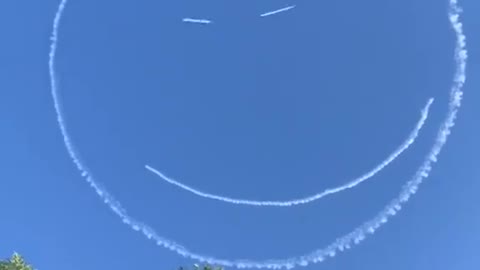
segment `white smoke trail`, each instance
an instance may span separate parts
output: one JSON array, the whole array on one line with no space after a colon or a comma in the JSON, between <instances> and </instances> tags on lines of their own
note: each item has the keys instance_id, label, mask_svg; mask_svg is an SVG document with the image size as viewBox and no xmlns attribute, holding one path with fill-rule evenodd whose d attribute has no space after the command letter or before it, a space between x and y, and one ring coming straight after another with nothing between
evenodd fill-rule
<instances>
[{"instance_id":1,"label":"white smoke trail","mask_svg":"<svg viewBox=\"0 0 480 270\"><path fill-rule=\"evenodd\" d=\"M146 164L145 168L155 174L168 183L201 197L216 200L223 202L240 205L245 205L265 207L269 206L280 207L289 207L313 202L329 195L335 194L354 187L371 178L381 171L392 162L414 143L421 129L425 123L428 117L429 109L434 100L433 98L430 98L421 112L421 116L416 125L407 138L400 146L383 161L370 171L354 179L347 183L337 187L327 189L319 193L309 196L297 199L282 201L261 201L255 200L239 199L207 193L181 183L167 176L161 172Z\"/></svg>"},{"instance_id":2,"label":"white smoke trail","mask_svg":"<svg viewBox=\"0 0 480 270\"><path fill-rule=\"evenodd\" d=\"M296 7L295 5L293 5L283 8L268 12L261 14L260 17L265 17L269 16L283 12L287 11Z\"/></svg>"},{"instance_id":3,"label":"white smoke trail","mask_svg":"<svg viewBox=\"0 0 480 270\"><path fill-rule=\"evenodd\" d=\"M256 261L248 260L234 260L220 259L195 253L176 243L160 236L152 229L128 215L119 202L102 187L93 177L86 166L81 162L68 135L61 107L55 71L55 58L58 41L58 31L60 20L68 0L62 0L55 15L52 32L49 59L49 71L52 97L59 127L67 150L73 162L87 182L110 209L121 218L122 222L151 239L158 245L171 250L187 258L221 266L243 268L266 268L270 269L291 268L321 262L327 258L336 256L337 252L348 249L364 240L368 235L372 234L398 212L401 208L418 189L421 183L427 178L443 147L447 140L455 121L460 106L463 93L462 89L466 79L466 65L467 61L466 38L463 32L463 27L459 19L461 11L456 0L449 0L449 9L448 13L450 22L456 35L455 59L456 63L456 69L453 83L451 89L448 113L438 132L437 137L431 150L423 163L411 180L404 185L398 197L394 199L381 211L373 218L346 235L342 236L326 247L301 256L275 260Z\"/></svg>"},{"instance_id":4,"label":"white smoke trail","mask_svg":"<svg viewBox=\"0 0 480 270\"><path fill-rule=\"evenodd\" d=\"M186 18L183 18L182 21L185 22L192 23L205 24L209 24L213 22L211 20L203 19Z\"/></svg>"}]
</instances>

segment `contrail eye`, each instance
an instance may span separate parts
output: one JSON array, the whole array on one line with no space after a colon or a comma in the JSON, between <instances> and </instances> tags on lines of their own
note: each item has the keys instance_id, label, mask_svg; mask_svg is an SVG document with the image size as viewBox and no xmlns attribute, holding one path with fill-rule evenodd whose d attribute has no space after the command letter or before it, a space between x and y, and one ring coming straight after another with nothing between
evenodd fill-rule
<instances>
[{"instance_id":1,"label":"contrail eye","mask_svg":"<svg viewBox=\"0 0 480 270\"><path fill-rule=\"evenodd\" d=\"M280 13L285 12L292 9L296 7L296 5L292 5L290 6L289 6L275 10L264 13L259 16L261 17L265 17L273 15Z\"/></svg>"},{"instance_id":2,"label":"contrail eye","mask_svg":"<svg viewBox=\"0 0 480 270\"><path fill-rule=\"evenodd\" d=\"M201 19L187 18L183 18L182 21L185 22L190 23L205 24L209 24L213 23L213 21L205 19Z\"/></svg>"}]
</instances>

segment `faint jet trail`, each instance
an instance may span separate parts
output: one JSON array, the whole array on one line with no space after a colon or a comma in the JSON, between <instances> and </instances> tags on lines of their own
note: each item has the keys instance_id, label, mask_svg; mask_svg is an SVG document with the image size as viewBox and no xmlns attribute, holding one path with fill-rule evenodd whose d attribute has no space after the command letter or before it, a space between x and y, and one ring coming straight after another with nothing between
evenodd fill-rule
<instances>
[{"instance_id":1,"label":"faint jet trail","mask_svg":"<svg viewBox=\"0 0 480 270\"><path fill-rule=\"evenodd\" d=\"M183 22L193 23L202 24L209 24L213 22L211 20L203 19L184 18L183 17Z\"/></svg>"},{"instance_id":2,"label":"faint jet trail","mask_svg":"<svg viewBox=\"0 0 480 270\"><path fill-rule=\"evenodd\" d=\"M433 98L430 98L421 112L421 116L416 125L407 138L399 147L384 160L370 171L354 179L347 183L337 187L327 189L319 193L309 196L297 199L282 201L263 201L233 198L207 193L181 183L167 176L161 172L146 164L145 168L158 176L163 180L184 190L204 198L222 201L223 202L241 205L260 206L290 207L293 206L310 203L326 196L341 192L342 191L353 188L363 182L371 178L381 171L403 153L410 146L414 143L421 129L424 125L428 117L429 109L434 100Z\"/></svg>"},{"instance_id":3,"label":"faint jet trail","mask_svg":"<svg viewBox=\"0 0 480 270\"><path fill-rule=\"evenodd\" d=\"M133 230L142 233L145 237L154 241L157 245L175 252L184 257L219 266L242 268L272 269L291 268L322 262L329 257L334 257L339 252L346 250L363 241L368 235L373 234L384 224L401 209L404 204L416 193L420 185L429 175L454 126L458 111L460 107L463 94L462 89L466 80L466 69L468 54L466 48L466 37L463 32L463 28L460 18L461 11L457 0L449 0L449 8L448 13L450 22L456 36L455 51L455 71L454 78L451 88L447 114L440 127L433 145L422 164L414 175L403 187L398 196L385 206L378 214L349 233L338 238L329 245L323 248L315 250L307 254L280 259L252 260L244 260L221 259L196 253L177 243L161 236L148 226L130 216L120 204L93 176L80 158L68 133L62 109L56 77L55 60L58 41L58 30L61 18L68 0L61 0L54 18L48 64L49 70L51 93L58 124L67 152L81 175L103 201L121 220Z\"/></svg>"},{"instance_id":4,"label":"faint jet trail","mask_svg":"<svg viewBox=\"0 0 480 270\"><path fill-rule=\"evenodd\" d=\"M261 14L260 17L265 17L277 14L283 12L287 11L296 7L296 5L293 5L283 8L268 12Z\"/></svg>"}]
</instances>

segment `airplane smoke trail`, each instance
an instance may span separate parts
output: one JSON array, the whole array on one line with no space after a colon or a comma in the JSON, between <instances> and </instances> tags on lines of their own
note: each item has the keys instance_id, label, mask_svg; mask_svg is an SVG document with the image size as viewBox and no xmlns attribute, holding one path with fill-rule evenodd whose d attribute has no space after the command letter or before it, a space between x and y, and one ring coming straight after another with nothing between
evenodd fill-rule
<instances>
[{"instance_id":1,"label":"airplane smoke trail","mask_svg":"<svg viewBox=\"0 0 480 270\"><path fill-rule=\"evenodd\" d=\"M283 8L268 12L261 14L260 17L265 17L269 16L283 12L287 11L296 7L296 5L293 5Z\"/></svg>"},{"instance_id":2,"label":"airplane smoke trail","mask_svg":"<svg viewBox=\"0 0 480 270\"><path fill-rule=\"evenodd\" d=\"M183 18L182 21L185 22L192 23L205 24L209 24L213 22L211 20L203 19L186 18Z\"/></svg>"},{"instance_id":3,"label":"airplane smoke trail","mask_svg":"<svg viewBox=\"0 0 480 270\"><path fill-rule=\"evenodd\" d=\"M313 202L329 195L335 194L345 190L353 188L365 181L371 178L381 171L392 162L414 143L421 129L424 125L428 117L429 109L434 100L433 98L430 98L421 112L421 116L416 125L407 138L400 146L383 161L371 170L347 183L337 187L327 189L319 193L309 196L297 199L282 201L261 201L255 200L239 199L207 193L181 183L167 176L163 173L148 165L144 165L146 169L158 176L163 180L186 191L190 192L198 196L205 198L233 204L242 205L258 206L265 207L269 206L282 207L289 207Z\"/></svg>"},{"instance_id":4,"label":"airplane smoke trail","mask_svg":"<svg viewBox=\"0 0 480 270\"><path fill-rule=\"evenodd\" d=\"M377 215L349 233L335 240L332 244L304 255L289 258L258 261L250 260L234 260L220 259L192 252L175 242L158 235L153 229L129 216L118 201L103 187L96 181L88 169L80 159L68 134L60 100L55 69L55 59L58 42L58 30L61 18L68 0L61 0L54 18L48 64L52 97L59 127L68 153L81 175L110 209L127 225L133 230L140 232L146 237L154 241L158 245L173 251L182 256L203 262L225 267L278 269L285 268L290 269L297 266L304 266L314 263L319 263L330 257L334 257L339 252L349 249L363 241L369 235L374 233L393 216L400 211L402 207L417 191L421 183L428 177L431 170L448 138L454 125L463 95L462 89L466 80L466 68L468 56L466 46L466 37L463 32L463 28L460 18L461 11L457 0L449 0L448 17L456 36L455 57L456 69L451 89L447 115L442 123L432 148L415 174L403 187L399 195L384 207Z\"/></svg>"}]
</instances>

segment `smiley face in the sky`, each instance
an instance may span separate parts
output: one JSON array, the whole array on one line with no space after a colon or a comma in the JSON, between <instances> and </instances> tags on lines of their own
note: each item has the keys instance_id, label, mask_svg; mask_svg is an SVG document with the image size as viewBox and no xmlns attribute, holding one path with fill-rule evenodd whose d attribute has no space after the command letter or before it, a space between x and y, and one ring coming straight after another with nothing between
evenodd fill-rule
<instances>
[{"instance_id":1,"label":"smiley face in the sky","mask_svg":"<svg viewBox=\"0 0 480 270\"><path fill-rule=\"evenodd\" d=\"M387 222L389 218L397 213L401 208L417 190L422 181L427 178L433 166L453 127L456 116L461 104L462 94L462 88L466 79L466 67L467 55L465 37L460 19L460 10L457 0L449 0L448 18L456 36L455 45L455 55L456 71L450 94L449 105L449 110L446 117L442 123L430 152L410 181L406 183L399 195L383 208L373 219L369 220L345 235L336 239L332 244L304 255L300 256L274 260L237 260L219 259L214 257L202 255L191 251L179 244L161 236L148 226L130 216L117 200L104 188L100 184L92 175L85 164L80 160L67 130L59 95L59 88L55 66L56 53L59 39L59 28L62 16L67 4L67 0L62 0L55 15L52 34L52 40L49 57L49 72L51 83L51 91L57 115L58 124L63 137L66 148L73 162L87 182L110 209L127 225L134 230L139 232L149 239L153 240L158 245L171 250L185 257L221 266L244 268L267 268L271 269L290 268L321 262L327 258L335 256L337 252L346 250L363 241L367 235L372 234L380 227ZM425 121L429 107L433 100L429 100L423 111L421 120ZM415 137L408 137L406 144L411 144ZM331 194L340 188L328 189ZM422 121L416 127L419 131ZM189 187L185 186L181 188L188 189ZM195 189L190 191L195 193Z\"/></svg>"}]
</instances>

